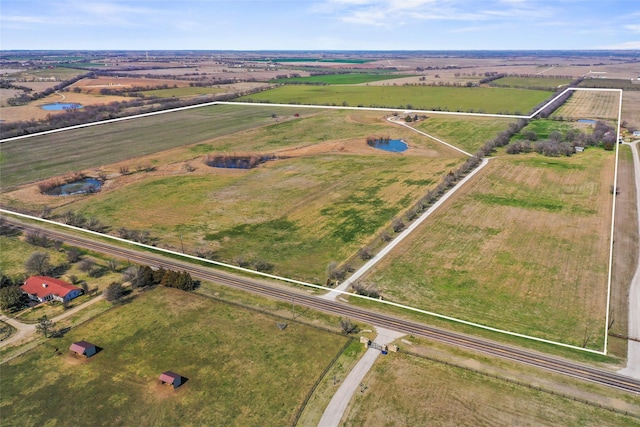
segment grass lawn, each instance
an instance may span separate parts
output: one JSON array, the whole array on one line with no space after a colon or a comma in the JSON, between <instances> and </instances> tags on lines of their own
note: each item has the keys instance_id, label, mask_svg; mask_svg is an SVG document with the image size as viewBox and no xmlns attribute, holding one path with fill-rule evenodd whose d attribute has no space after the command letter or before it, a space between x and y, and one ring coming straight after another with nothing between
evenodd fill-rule
<instances>
[{"instance_id":1,"label":"grass lawn","mask_svg":"<svg viewBox=\"0 0 640 427\"><path fill-rule=\"evenodd\" d=\"M130 120L110 124L34 137L2 144L2 153L1 162L3 191L16 185L30 182L89 168L95 168L105 165L203 141L217 137L263 125L273 123L272 113L287 117L293 114L290 108L279 108L258 106L249 108L240 106L218 105ZM308 109L299 114L311 114Z\"/></svg>"},{"instance_id":2,"label":"grass lawn","mask_svg":"<svg viewBox=\"0 0 640 427\"><path fill-rule=\"evenodd\" d=\"M436 115L428 118L427 120L418 122L414 127L422 131L445 141L470 153L474 153L486 142L493 139L498 133L508 128L513 119L490 118L480 117L468 117L444 116Z\"/></svg>"},{"instance_id":3,"label":"grass lawn","mask_svg":"<svg viewBox=\"0 0 640 427\"><path fill-rule=\"evenodd\" d=\"M491 84L500 87L523 88L544 88L550 90L554 90L561 86L564 86L568 84L572 81L571 79L535 77L516 77L508 76L492 81Z\"/></svg>"},{"instance_id":4,"label":"grass lawn","mask_svg":"<svg viewBox=\"0 0 640 427\"><path fill-rule=\"evenodd\" d=\"M344 425L349 427L375 425L381 420L393 420L393 426L444 425L467 426L490 425L506 426L519 425L607 426L636 426L639 420L590 405L504 381L455 367L398 353L379 358L363 382L369 388L363 393L357 393L351 401Z\"/></svg>"},{"instance_id":5,"label":"grass lawn","mask_svg":"<svg viewBox=\"0 0 640 427\"><path fill-rule=\"evenodd\" d=\"M282 332L276 325L278 319L172 289L159 288L138 296L129 303L111 310L74 329L62 338L51 339L34 350L3 365L0 372L3 390L0 401L4 425L34 426L67 424L124 426L139 425L288 425L324 369L347 342L345 337L292 323ZM70 357L67 350L71 342L84 339L104 349L88 361ZM158 376L169 369L189 379L184 385L176 390L158 384ZM60 348L60 356L53 348Z\"/></svg>"},{"instance_id":6,"label":"grass lawn","mask_svg":"<svg viewBox=\"0 0 640 427\"><path fill-rule=\"evenodd\" d=\"M548 139L550 134L556 131L563 133L572 128L571 123L548 119L536 119L530 121L528 125L524 127L521 131L512 137L512 140L524 140L525 138L522 134L526 131L531 131L535 132L540 140Z\"/></svg>"},{"instance_id":7,"label":"grass lawn","mask_svg":"<svg viewBox=\"0 0 640 427\"><path fill-rule=\"evenodd\" d=\"M13 277L25 274L25 263L30 256L36 252L43 252L49 254L50 259L49 261L52 266L58 265L66 261L66 255L62 252L57 251L52 248L44 248L27 243L17 238L5 236L0 236L0 271L6 276Z\"/></svg>"},{"instance_id":8,"label":"grass lawn","mask_svg":"<svg viewBox=\"0 0 640 427\"><path fill-rule=\"evenodd\" d=\"M301 104L340 105L454 111L466 112L470 111L492 113L525 113L550 96L552 92L519 89L485 88L432 87L414 86L325 86L287 85L274 89L238 98L241 102L251 100L261 102Z\"/></svg>"},{"instance_id":9,"label":"grass lawn","mask_svg":"<svg viewBox=\"0 0 640 427\"><path fill-rule=\"evenodd\" d=\"M609 188L613 171L613 154L599 149L590 149L580 155L569 158L548 158L537 155L505 156L492 160L487 169L442 210L426 221L420 229L363 280L377 285L387 300L397 301L427 310L499 328L582 346L586 340L589 348L601 349L606 297L611 199Z\"/></svg>"},{"instance_id":10,"label":"grass lawn","mask_svg":"<svg viewBox=\"0 0 640 427\"><path fill-rule=\"evenodd\" d=\"M321 75L305 77L299 77L273 80L272 82L283 83L320 83L336 85L369 83L368 82L396 79L408 77L412 77L414 75L399 75L359 73L350 73L344 74Z\"/></svg>"}]
</instances>

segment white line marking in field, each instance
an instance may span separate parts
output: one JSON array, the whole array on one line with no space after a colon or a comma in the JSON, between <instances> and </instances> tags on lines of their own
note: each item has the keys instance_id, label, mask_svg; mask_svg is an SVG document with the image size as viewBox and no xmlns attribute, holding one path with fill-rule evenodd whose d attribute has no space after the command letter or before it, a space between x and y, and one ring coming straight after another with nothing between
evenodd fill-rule
<instances>
[{"instance_id":1,"label":"white line marking in field","mask_svg":"<svg viewBox=\"0 0 640 427\"><path fill-rule=\"evenodd\" d=\"M384 301L318 285L256 271L232 265L200 258L194 256L135 242L112 236L6 210L0 208L1 212L52 224L103 237L129 244L208 263L260 276L322 290L329 291L328 295L337 293L378 302L429 315L435 317L495 332L596 354L607 354L607 339L612 270L613 237L614 223L612 218L607 297L607 306L605 332L605 342L603 351L598 351L500 329L459 319L388 301ZM153 112L79 125L0 140L0 143L42 135L138 118L208 106L219 105L267 106L295 108L383 111L421 113L470 116L531 119L568 91L595 91L620 92L620 103L618 119L618 139L620 126L622 98L623 91L619 89L593 88L582 88L572 87L566 89L529 116L452 112L425 110L383 108L313 105L299 105L245 102L235 102L217 101L172 109ZM388 253L397 243L399 236L380 252ZM617 182L618 149L616 140L616 154L614 183ZM370 269L381 257L376 256L366 264L359 271L371 262ZM415 229L415 225L426 213L409 226L406 231ZM464 182L483 166L473 171L458 184ZM612 210L615 214L615 194L614 194ZM355 274L348 279L348 284L354 281ZM442 197L445 198L456 186ZM420 132L415 129L410 127L413 131Z\"/></svg>"}]
</instances>

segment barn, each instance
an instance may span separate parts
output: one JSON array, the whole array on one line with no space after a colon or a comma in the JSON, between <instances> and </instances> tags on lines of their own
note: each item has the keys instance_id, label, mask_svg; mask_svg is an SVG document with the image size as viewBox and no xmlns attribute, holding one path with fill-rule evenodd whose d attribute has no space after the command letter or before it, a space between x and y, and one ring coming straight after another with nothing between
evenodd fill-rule
<instances>
[{"instance_id":1,"label":"barn","mask_svg":"<svg viewBox=\"0 0 640 427\"><path fill-rule=\"evenodd\" d=\"M160 375L159 380L160 380L162 384L171 385L174 389L179 387L183 382L183 379L181 375L175 373L170 371L166 371Z\"/></svg>"},{"instance_id":2,"label":"barn","mask_svg":"<svg viewBox=\"0 0 640 427\"><path fill-rule=\"evenodd\" d=\"M69 350L74 353L78 355L82 355L88 358L92 356L97 353L97 347L93 344L86 341L79 341L71 344L71 345Z\"/></svg>"}]
</instances>

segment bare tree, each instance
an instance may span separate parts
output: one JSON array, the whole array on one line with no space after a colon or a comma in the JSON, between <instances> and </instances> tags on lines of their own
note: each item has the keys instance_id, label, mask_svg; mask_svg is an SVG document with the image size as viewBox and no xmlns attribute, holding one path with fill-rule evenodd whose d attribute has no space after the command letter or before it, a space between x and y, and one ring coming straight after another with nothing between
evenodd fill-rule
<instances>
[{"instance_id":1,"label":"bare tree","mask_svg":"<svg viewBox=\"0 0 640 427\"><path fill-rule=\"evenodd\" d=\"M49 260L50 260L49 254L44 252L34 252L27 260L25 263L25 268L27 271L27 273L34 273L40 275L45 275L50 271L51 267Z\"/></svg>"},{"instance_id":2,"label":"bare tree","mask_svg":"<svg viewBox=\"0 0 640 427\"><path fill-rule=\"evenodd\" d=\"M95 264L95 261L91 259L87 258L84 258L79 264L79 269L84 272L86 273L90 272L93 268Z\"/></svg>"},{"instance_id":3,"label":"bare tree","mask_svg":"<svg viewBox=\"0 0 640 427\"><path fill-rule=\"evenodd\" d=\"M358 326L353 323L352 323L350 319L341 319L340 322L341 327L344 333L349 334L354 333L358 331Z\"/></svg>"},{"instance_id":4,"label":"bare tree","mask_svg":"<svg viewBox=\"0 0 640 427\"><path fill-rule=\"evenodd\" d=\"M43 334L46 339L48 336L48 332L52 330L55 324L52 320L48 319L47 315L44 315L38 319L38 324L36 324L36 331Z\"/></svg>"}]
</instances>

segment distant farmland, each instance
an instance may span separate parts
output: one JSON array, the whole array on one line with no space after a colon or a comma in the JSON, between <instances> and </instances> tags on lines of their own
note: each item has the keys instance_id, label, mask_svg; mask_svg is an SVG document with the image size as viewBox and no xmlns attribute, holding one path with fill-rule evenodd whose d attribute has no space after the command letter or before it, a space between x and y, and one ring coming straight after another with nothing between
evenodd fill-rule
<instances>
[{"instance_id":1,"label":"distant farmland","mask_svg":"<svg viewBox=\"0 0 640 427\"><path fill-rule=\"evenodd\" d=\"M518 77L508 76L495 80L491 82L491 86L517 88L544 88L550 90L554 90L562 86L568 85L572 81L571 79L536 77Z\"/></svg>"},{"instance_id":2,"label":"distant farmland","mask_svg":"<svg viewBox=\"0 0 640 427\"><path fill-rule=\"evenodd\" d=\"M414 75L397 75L381 74L359 73L351 73L347 74L341 74L321 75L306 77L297 77L273 80L273 82L282 83L321 83L334 85L357 84L366 83L376 81L390 80L400 78L411 77Z\"/></svg>"},{"instance_id":3,"label":"distant farmland","mask_svg":"<svg viewBox=\"0 0 640 427\"><path fill-rule=\"evenodd\" d=\"M249 101L279 103L358 106L434 110L472 112L524 114L549 97L553 92L519 89L406 86L323 86L288 85L274 89L239 98L240 101Z\"/></svg>"}]
</instances>

